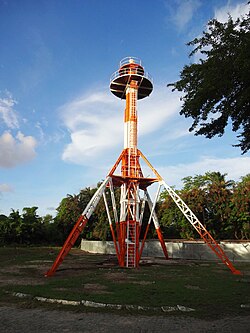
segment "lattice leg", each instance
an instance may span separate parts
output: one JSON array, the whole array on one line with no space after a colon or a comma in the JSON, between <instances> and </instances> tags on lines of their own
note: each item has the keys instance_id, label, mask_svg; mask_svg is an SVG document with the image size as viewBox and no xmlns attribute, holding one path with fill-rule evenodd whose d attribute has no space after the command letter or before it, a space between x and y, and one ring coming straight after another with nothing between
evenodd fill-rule
<instances>
[{"instance_id":1,"label":"lattice leg","mask_svg":"<svg viewBox=\"0 0 250 333\"><path fill-rule=\"evenodd\" d=\"M235 268L225 253L219 245L214 239L211 235L202 224L191 210L185 203L175 192L175 191L162 180L161 183L164 186L168 193L172 198L181 211L190 223L195 229L203 240L224 264L230 269L233 274L240 275L241 273L240 271Z\"/></svg>"},{"instance_id":2,"label":"lattice leg","mask_svg":"<svg viewBox=\"0 0 250 333\"><path fill-rule=\"evenodd\" d=\"M76 223L58 255L50 270L45 274L45 277L49 277L55 274L55 272L66 256L69 252L72 247L75 243L80 234L84 228L89 219L91 215L94 211L99 201L103 194L108 183L111 179L110 177L107 177L102 184L95 193L88 204L84 210L84 211Z\"/></svg>"},{"instance_id":3,"label":"lattice leg","mask_svg":"<svg viewBox=\"0 0 250 333\"><path fill-rule=\"evenodd\" d=\"M153 203L149 194L147 190L146 189L145 194L148 204L149 208L151 213L149 219L145 233L142 243L140 251L140 257L141 257L146 238L149 228L152 219L157 233L157 235L159 240L164 254L166 259L168 259L168 254L167 250L163 236L157 216L155 212L155 209L156 203L158 200L160 192L160 186L159 186L157 191L155 199Z\"/></svg>"},{"instance_id":4,"label":"lattice leg","mask_svg":"<svg viewBox=\"0 0 250 333\"><path fill-rule=\"evenodd\" d=\"M54 263L51 268L45 275L45 277L49 277L54 275L57 269L64 259L71 249L77 239L84 228L88 220L85 216L81 215L71 232L64 244Z\"/></svg>"}]
</instances>

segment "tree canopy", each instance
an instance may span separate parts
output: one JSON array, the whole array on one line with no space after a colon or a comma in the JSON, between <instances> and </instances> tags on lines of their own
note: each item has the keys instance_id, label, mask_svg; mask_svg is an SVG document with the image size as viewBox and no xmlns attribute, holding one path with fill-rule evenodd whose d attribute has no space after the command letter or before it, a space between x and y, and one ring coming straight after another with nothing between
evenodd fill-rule
<instances>
[{"instance_id":1,"label":"tree canopy","mask_svg":"<svg viewBox=\"0 0 250 333\"><path fill-rule=\"evenodd\" d=\"M230 180L226 180L226 175L219 172L207 172L203 175L190 176L183 178L183 188L177 192L199 219L203 225L207 228L214 238L219 239L250 239L250 173L237 182ZM185 218L166 191L161 194L161 202L159 206L158 216L166 238L195 238L199 237L192 226Z\"/></svg>"},{"instance_id":2,"label":"tree canopy","mask_svg":"<svg viewBox=\"0 0 250 333\"><path fill-rule=\"evenodd\" d=\"M203 175L188 176L183 179L183 188L176 191L212 235L215 239L250 239L250 174L246 175L238 182L226 179L226 175L219 172L207 172ZM24 207L21 214L18 210L12 210L8 217L0 213L0 245L14 244L31 245L53 244L58 246L63 244L84 209L100 184L95 188L83 188L78 195L68 195L62 199L57 209L57 215L54 217L48 214L42 217L38 216L37 211L38 207ZM182 238L191 239L200 237L165 190L156 206L156 210L163 233L165 238ZM95 240L108 240L112 239L105 207L103 200L101 200L82 233L83 238ZM147 237L158 237L152 223ZM146 204L144 216L146 222L151 212ZM120 189L115 187L115 197L118 204L120 197ZM107 195L108 207L112 206L111 197ZM142 236L146 224L142 223ZM118 216L120 208L117 204ZM114 220L112 212L110 217Z\"/></svg>"},{"instance_id":3,"label":"tree canopy","mask_svg":"<svg viewBox=\"0 0 250 333\"><path fill-rule=\"evenodd\" d=\"M194 47L189 56L197 55L202 55L197 63L193 63L189 65L185 65L180 73L180 80L167 85L173 87L172 91L178 90L184 94L181 98L183 102L180 114L193 119L193 124L188 131L195 131L195 135L203 135L208 138L212 138L216 135L221 136L224 134L225 128L228 124L232 123L232 131L236 132L239 139L239 143L235 145L241 148L243 154L247 152L250 148L250 41L250 13L234 21L230 15L226 23L222 23L215 19L209 21L207 25L207 30L202 32L202 36L196 38L186 45Z\"/></svg>"}]
</instances>

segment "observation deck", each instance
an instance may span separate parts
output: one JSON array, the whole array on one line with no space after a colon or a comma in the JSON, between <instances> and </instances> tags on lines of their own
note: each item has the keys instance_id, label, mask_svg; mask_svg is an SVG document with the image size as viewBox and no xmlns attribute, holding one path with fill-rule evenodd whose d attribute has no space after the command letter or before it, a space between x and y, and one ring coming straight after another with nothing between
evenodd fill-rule
<instances>
[{"instance_id":1,"label":"observation deck","mask_svg":"<svg viewBox=\"0 0 250 333\"><path fill-rule=\"evenodd\" d=\"M133 81L137 81L138 90L138 94L137 98L142 99L150 95L153 89L152 79L150 75L146 72L145 72L140 59L133 57L126 57L120 61L120 67L117 71L112 74L110 81L110 91L117 97L122 99L126 99L126 89L129 84Z\"/></svg>"}]
</instances>

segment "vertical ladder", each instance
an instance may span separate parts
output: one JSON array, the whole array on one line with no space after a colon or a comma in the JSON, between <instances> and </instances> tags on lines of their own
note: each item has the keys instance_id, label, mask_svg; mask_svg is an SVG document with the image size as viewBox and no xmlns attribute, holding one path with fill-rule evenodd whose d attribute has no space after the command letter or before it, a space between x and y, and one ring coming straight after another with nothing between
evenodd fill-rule
<instances>
[{"instance_id":1,"label":"vertical ladder","mask_svg":"<svg viewBox=\"0 0 250 333\"><path fill-rule=\"evenodd\" d=\"M136 266L136 221L128 221L127 224L127 229L126 248L126 267L131 268L137 267Z\"/></svg>"}]
</instances>

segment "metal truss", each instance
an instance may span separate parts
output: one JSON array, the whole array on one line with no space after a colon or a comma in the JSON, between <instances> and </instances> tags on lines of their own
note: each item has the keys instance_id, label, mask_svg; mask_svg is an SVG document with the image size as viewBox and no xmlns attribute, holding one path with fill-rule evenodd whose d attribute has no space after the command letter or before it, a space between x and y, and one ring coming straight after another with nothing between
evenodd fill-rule
<instances>
[{"instance_id":1,"label":"metal truss","mask_svg":"<svg viewBox=\"0 0 250 333\"><path fill-rule=\"evenodd\" d=\"M151 222L152 220L157 233L157 235L166 259L168 259L167 249L155 210L162 186L163 186L176 204L180 210L200 236L209 247L226 266L231 270L233 274L242 274L233 265L222 249L190 209L178 195L163 179L137 147L137 100L147 97L152 92L153 86L150 78L146 73L141 63L137 58L130 57L121 62L119 70L111 77L110 88L111 92L117 97L122 99L126 99L126 106L124 114L124 148L108 175L91 199L73 228L51 268L45 275L50 276L54 274L56 270L72 247L87 223L91 215L96 208L99 201L103 197L109 224L119 264L122 267L138 267ZM153 178L144 177L139 161L140 156L156 176ZM147 189L152 183L158 182L158 188L153 202ZM146 201L148 204L150 215L145 230L142 227ZM118 217L114 188L120 188L120 216ZM109 192L111 198L111 203L109 208L107 196ZM144 191L144 195L142 199L139 197L140 190ZM120 166L120 174L115 173ZM108 187L110 191L105 192Z\"/></svg>"}]
</instances>

